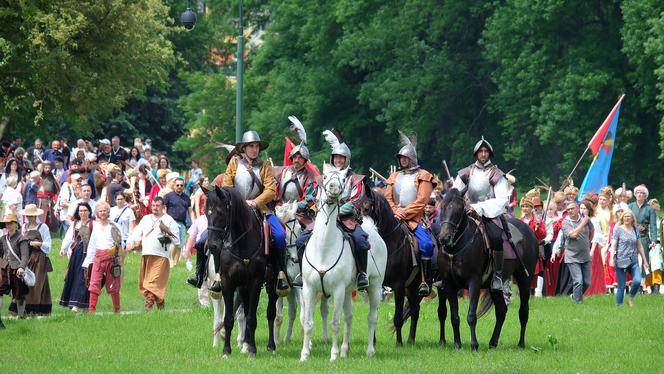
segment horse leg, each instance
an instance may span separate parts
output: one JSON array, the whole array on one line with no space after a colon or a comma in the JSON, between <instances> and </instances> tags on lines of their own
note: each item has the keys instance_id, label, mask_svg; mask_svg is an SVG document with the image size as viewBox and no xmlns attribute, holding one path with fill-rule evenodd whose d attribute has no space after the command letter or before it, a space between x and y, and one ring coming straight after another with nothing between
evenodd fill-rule
<instances>
[{"instance_id":1,"label":"horse leg","mask_svg":"<svg viewBox=\"0 0 664 374\"><path fill-rule=\"evenodd\" d=\"M253 284L241 289L241 297L245 306L245 315L247 326L247 330L245 338L245 342L249 345L248 352L249 357L254 357L257 351L255 341L255 332L257 325L256 314L257 316L258 299L260 291L260 286Z\"/></svg>"},{"instance_id":2,"label":"horse leg","mask_svg":"<svg viewBox=\"0 0 664 374\"><path fill-rule=\"evenodd\" d=\"M457 294L458 290L450 290L447 293L447 299L449 303L450 309L450 315L454 338L454 345L455 349L461 349L462 346L460 336L460 320L459 311L458 298Z\"/></svg>"},{"instance_id":3,"label":"horse leg","mask_svg":"<svg viewBox=\"0 0 664 374\"><path fill-rule=\"evenodd\" d=\"M470 328L471 332L471 350L475 352L478 350L479 345L477 339L476 333L477 315L477 308L479 299L480 289L476 281L474 280L469 283L469 291L470 295L469 300L469 308L467 316L467 322Z\"/></svg>"},{"instance_id":4,"label":"horse leg","mask_svg":"<svg viewBox=\"0 0 664 374\"><path fill-rule=\"evenodd\" d=\"M307 360L310 354L311 340L311 333L313 329L314 322L313 317L313 312L315 305L315 292L308 287L307 287L306 282L303 287L303 294L300 315L300 319L303 330L303 345L302 347L300 361L303 362Z\"/></svg>"},{"instance_id":5,"label":"horse leg","mask_svg":"<svg viewBox=\"0 0 664 374\"><path fill-rule=\"evenodd\" d=\"M292 288L290 293L287 298L288 304L288 321L287 328L284 340L285 343L289 343L291 339L292 331L297 311L297 299L299 298L299 294L302 290L299 288Z\"/></svg>"},{"instance_id":6,"label":"horse leg","mask_svg":"<svg viewBox=\"0 0 664 374\"><path fill-rule=\"evenodd\" d=\"M502 292L498 291L490 290L490 296L492 299L494 305L496 320L493 332L489 344L489 348L493 348L497 347L502 328L505 318L507 311L507 307L504 296ZM529 294L529 289L527 293Z\"/></svg>"},{"instance_id":7,"label":"horse leg","mask_svg":"<svg viewBox=\"0 0 664 374\"><path fill-rule=\"evenodd\" d=\"M407 343L410 345L413 345L415 340L418 322L419 318L420 306L421 297L417 295L417 292L411 292L410 295L412 295L412 302L410 296L409 298L411 319L410 326L410 330L408 339Z\"/></svg>"},{"instance_id":8,"label":"horse leg","mask_svg":"<svg viewBox=\"0 0 664 374\"><path fill-rule=\"evenodd\" d=\"M334 291L332 296L334 299L334 305L331 324L332 334L332 344L330 357L330 361L333 362L338 358L339 354L338 334L340 325L340 319L345 299L346 290L339 286Z\"/></svg>"},{"instance_id":9,"label":"horse leg","mask_svg":"<svg viewBox=\"0 0 664 374\"><path fill-rule=\"evenodd\" d=\"M328 299L323 297L321 300L320 309L322 319L323 329L323 341L326 345L329 341L328 326L329 308L329 304Z\"/></svg>"},{"instance_id":10,"label":"horse leg","mask_svg":"<svg viewBox=\"0 0 664 374\"><path fill-rule=\"evenodd\" d=\"M225 335L223 353L224 356L227 357L231 354L231 346L230 342L234 321L234 313L232 312L234 309L234 292L235 290L229 287L225 287L223 291L223 297L225 306L224 311L224 323Z\"/></svg>"},{"instance_id":11,"label":"horse leg","mask_svg":"<svg viewBox=\"0 0 664 374\"><path fill-rule=\"evenodd\" d=\"M446 345L445 332L445 323L447 316L447 308L446 304L447 300L447 293L445 289L439 287L438 298L439 304L437 309L439 321L439 343L442 347Z\"/></svg>"},{"instance_id":12,"label":"horse leg","mask_svg":"<svg viewBox=\"0 0 664 374\"><path fill-rule=\"evenodd\" d=\"M353 312L352 303L352 292L347 292L345 295L343 307L344 319L344 332L340 355L343 358L347 357L349 352L350 338L350 333L352 325Z\"/></svg>"},{"instance_id":13,"label":"horse leg","mask_svg":"<svg viewBox=\"0 0 664 374\"><path fill-rule=\"evenodd\" d=\"M519 289L520 300L519 317L521 329L520 330L520 336L518 344L518 347L522 349L525 348L525 337L526 327L528 322L529 316L529 302L530 294L529 290L530 284L530 277L526 277L524 273L521 273L517 278Z\"/></svg>"},{"instance_id":14,"label":"horse leg","mask_svg":"<svg viewBox=\"0 0 664 374\"><path fill-rule=\"evenodd\" d=\"M247 327L246 322L244 307L240 295L239 290L236 290L233 297L234 303L234 307L235 319L238 323L238 332L236 340L238 348L241 349L241 353L248 353L248 346L245 341Z\"/></svg>"},{"instance_id":15,"label":"horse leg","mask_svg":"<svg viewBox=\"0 0 664 374\"><path fill-rule=\"evenodd\" d=\"M378 307L380 303L382 294L382 285L377 285L369 288L370 309L368 317L369 334L368 336L367 357L373 357L375 354L375 339L376 329L378 318Z\"/></svg>"},{"instance_id":16,"label":"horse leg","mask_svg":"<svg viewBox=\"0 0 664 374\"><path fill-rule=\"evenodd\" d=\"M279 298L276 293L276 288L267 286L268 302L267 309L268 333L268 337L267 350L273 353L276 349L276 346L274 334L274 325L276 314L277 309L276 304ZM258 290L259 294L260 294L260 289Z\"/></svg>"},{"instance_id":17,"label":"horse leg","mask_svg":"<svg viewBox=\"0 0 664 374\"><path fill-rule=\"evenodd\" d=\"M220 336L221 334L223 339L225 339L224 334L224 329L222 324L223 320L223 310L222 301L221 297L212 297L213 315L214 315L213 324L213 348L218 347Z\"/></svg>"},{"instance_id":18,"label":"horse leg","mask_svg":"<svg viewBox=\"0 0 664 374\"><path fill-rule=\"evenodd\" d=\"M394 290L395 310L393 320L393 324L395 329L396 335L396 345L399 347L403 346L402 336L403 318L403 309L405 298L405 291L402 287L398 287L400 288Z\"/></svg>"},{"instance_id":19,"label":"horse leg","mask_svg":"<svg viewBox=\"0 0 664 374\"><path fill-rule=\"evenodd\" d=\"M283 298L279 298L276 303L276 314L274 324L275 345L277 345L281 342L281 338L280 332L283 321ZM290 313L290 306L289 311Z\"/></svg>"}]
</instances>

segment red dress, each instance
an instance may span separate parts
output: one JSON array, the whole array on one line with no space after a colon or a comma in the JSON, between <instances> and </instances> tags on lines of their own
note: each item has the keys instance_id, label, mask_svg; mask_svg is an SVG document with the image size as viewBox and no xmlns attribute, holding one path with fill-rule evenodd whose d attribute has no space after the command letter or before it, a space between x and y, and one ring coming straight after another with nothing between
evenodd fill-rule
<instances>
[{"instance_id":1,"label":"red dress","mask_svg":"<svg viewBox=\"0 0 664 374\"><path fill-rule=\"evenodd\" d=\"M544 223L539 219L535 215L534 217L527 222L525 217L521 217L520 220L527 223L531 229L535 234L538 243L543 240L546 236L546 229ZM535 269L535 275L543 274L544 270L544 265L542 259L538 253ZM533 280L532 288L535 288L537 285L536 277L534 277Z\"/></svg>"},{"instance_id":2,"label":"red dress","mask_svg":"<svg viewBox=\"0 0 664 374\"><path fill-rule=\"evenodd\" d=\"M560 263L564 261L564 252L561 256L555 257L554 261L548 265L548 272L545 273L546 296L555 296L556 290L557 279L558 271ZM562 227L562 222L567 213L565 212L560 216L561 218L553 223L553 231L552 246L556 240Z\"/></svg>"}]
</instances>

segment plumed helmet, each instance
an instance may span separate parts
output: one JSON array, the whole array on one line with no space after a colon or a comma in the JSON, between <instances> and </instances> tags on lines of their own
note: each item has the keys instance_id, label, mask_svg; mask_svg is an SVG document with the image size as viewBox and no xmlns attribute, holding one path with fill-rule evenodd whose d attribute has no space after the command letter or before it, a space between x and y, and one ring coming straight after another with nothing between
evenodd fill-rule
<instances>
[{"instance_id":1,"label":"plumed helmet","mask_svg":"<svg viewBox=\"0 0 664 374\"><path fill-rule=\"evenodd\" d=\"M475 144L473 151L473 155L475 156L482 146L484 146L488 149L490 154L490 158L494 157L494 152L492 147L490 143L483 138L483 135L480 140Z\"/></svg>"},{"instance_id":2,"label":"plumed helmet","mask_svg":"<svg viewBox=\"0 0 664 374\"><path fill-rule=\"evenodd\" d=\"M400 156L407 157L410 161L408 167L411 168L419 167L418 163L416 147L417 141L417 135L413 131L410 135L406 135L399 130L400 141L402 145L401 149L399 151L396 155L397 161L400 166Z\"/></svg>"},{"instance_id":3,"label":"plumed helmet","mask_svg":"<svg viewBox=\"0 0 664 374\"><path fill-rule=\"evenodd\" d=\"M345 143L338 132L335 130L331 131L326 129L323 133L327 142L331 145L331 154L330 161L333 165L333 155L340 155L345 157L344 169L348 167L350 163L351 156L351 152L349 148Z\"/></svg>"},{"instance_id":4,"label":"plumed helmet","mask_svg":"<svg viewBox=\"0 0 664 374\"><path fill-rule=\"evenodd\" d=\"M260 152L268 148L269 144L267 141L261 141L260 137L256 131L246 131L242 137L242 141L236 144L235 148L237 153L244 153L244 146L249 143L259 142Z\"/></svg>"},{"instance_id":5,"label":"plumed helmet","mask_svg":"<svg viewBox=\"0 0 664 374\"><path fill-rule=\"evenodd\" d=\"M309 151L307 147L307 137L306 132L302 124L297 117L293 116L289 116L288 118L291 123L290 128L295 135L297 139L300 143L291 150L289 157L291 160L298 153L308 161L310 157Z\"/></svg>"}]
</instances>

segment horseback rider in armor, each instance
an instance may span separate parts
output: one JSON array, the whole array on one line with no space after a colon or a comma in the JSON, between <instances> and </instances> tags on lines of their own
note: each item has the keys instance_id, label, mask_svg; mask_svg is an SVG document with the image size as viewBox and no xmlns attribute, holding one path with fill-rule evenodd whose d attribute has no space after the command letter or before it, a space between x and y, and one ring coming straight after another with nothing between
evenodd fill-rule
<instances>
[{"instance_id":1,"label":"horseback rider in armor","mask_svg":"<svg viewBox=\"0 0 664 374\"><path fill-rule=\"evenodd\" d=\"M494 265L494 272L491 286L491 290L502 291L503 255L503 242L507 241L511 246L511 238L504 215L509 199L509 184L504 172L490 161L494 154L491 144L482 137L476 144L473 151L476 162L460 171L452 186L463 193L470 204L469 215L475 215L481 218L488 235L493 255Z\"/></svg>"},{"instance_id":2,"label":"horseback rider in armor","mask_svg":"<svg viewBox=\"0 0 664 374\"><path fill-rule=\"evenodd\" d=\"M196 264L195 273L190 276L187 281L192 287L200 288L205 280L207 275L207 268L208 258L206 242L207 243L208 231L206 226L203 232L202 232L198 241L194 245L197 251L196 258ZM225 162L228 167L231 159L240 159L242 157L236 152L234 144L232 145L216 142L216 148L224 148L229 152L225 159ZM223 173L216 176L213 181L213 185L216 186L221 187L224 179L224 175ZM218 262L215 262L215 273L218 272Z\"/></svg>"},{"instance_id":3,"label":"horseback rider in armor","mask_svg":"<svg viewBox=\"0 0 664 374\"><path fill-rule=\"evenodd\" d=\"M352 238L354 245L353 255L356 263L357 271L357 290L365 290L369 285L368 277L366 272L369 246L368 235L362 228L358 219L358 208L365 194L364 187L364 175L354 174L350 166L351 152L347 145L340 139L340 135L327 130L322 133L332 148L330 162L337 171L345 172L344 181L344 189L340 198L339 218L340 228ZM306 243L311 235L311 231L305 229L297 240L298 249L306 247ZM312 194L307 194L305 201L301 202L299 208L309 209L305 206L316 200ZM321 184L318 188L325 188Z\"/></svg>"},{"instance_id":4,"label":"horseback rider in armor","mask_svg":"<svg viewBox=\"0 0 664 374\"><path fill-rule=\"evenodd\" d=\"M285 232L277 217L273 215L269 204L274 201L276 193L276 182L272 172L272 163L268 160L262 161L258 155L269 146L268 142L262 141L256 131L248 131L243 134L242 141L236 144L235 151L243 156L238 158L231 158L223 178L222 187L234 187L245 199L248 205L263 214L265 219L270 226L274 247L278 252L277 257L282 258L282 254L286 249L286 237ZM278 261L277 293L287 294L290 288L285 275L285 269L283 261ZM220 259L218 253L213 255L215 266L215 278L209 289L214 292L221 292L220 277L218 273Z\"/></svg>"},{"instance_id":5,"label":"horseback rider in armor","mask_svg":"<svg viewBox=\"0 0 664 374\"><path fill-rule=\"evenodd\" d=\"M391 174L387 181L388 186L385 192L385 197L389 203L396 218L406 223L418 241L421 259L423 280L419 287L418 292L419 296L427 296L430 292L430 288L427 282L430 278L431 266L431 259L433 255L433 242L428 231L423 225L424 209L429 200L434 187L433 175L418 165L416 149L416 138L415 134L407 136L399 131L402 141L404 145L396 155L399 167L398 171Z\"/></svg>"},{"instance_id":6,"label":"horseback rider in armor","mask_svg":"<svg viewBox=\"0 0 664 374\"><path fill-rule=\"evenodd\" d=\"M305 166L309 160L309 151L307 147L306 131L298 119L292 115L288 117L292 124L291 128L301 142L290 151L289 156L292 163L289 167L275 168L276 172L278 185L277 194L277 205L287 202L298 202L298 208L296 217L303 229L308 231L306 238L304 238L304 246L297 246L298 257L301 271L301 263L303 251L310 236L313 225L312 210L310 209L314 202L317 189L315 181L316 175ZM301 286L302 282L301 275L292 280L294 286Z\"/></svg>"}]
</instances>

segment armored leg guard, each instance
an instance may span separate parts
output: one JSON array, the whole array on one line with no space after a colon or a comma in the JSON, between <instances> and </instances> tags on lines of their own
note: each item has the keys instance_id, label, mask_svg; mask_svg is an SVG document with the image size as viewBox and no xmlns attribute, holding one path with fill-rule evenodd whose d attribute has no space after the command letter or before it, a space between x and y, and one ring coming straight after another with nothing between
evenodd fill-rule
<instances>
[{"instance_id":1,"label":"armored leg guard","mask_svg":"<svg viewBox=\"0 0 664 374\"><path fill-rule=\"evenodd\" d=\"M281 297L287 297L291 290L285 272L286 267L285 260L283 253L277 253L277 265L278 273L277 278L276 291L277 295Z\"/></svg>"},{"instance_id":2,"label":"armored leg guard","mask_svg":"<svg viewBox=\"0 0 664 374\"><path fill-rule=\"evenodd\" d=\"M358 250L357 256L357 266L358 270L357 279L357 290L365 290L369 285L369 283L366 271L367 268L368 252L367 250Z\"/></svg>"}]
</instances>

